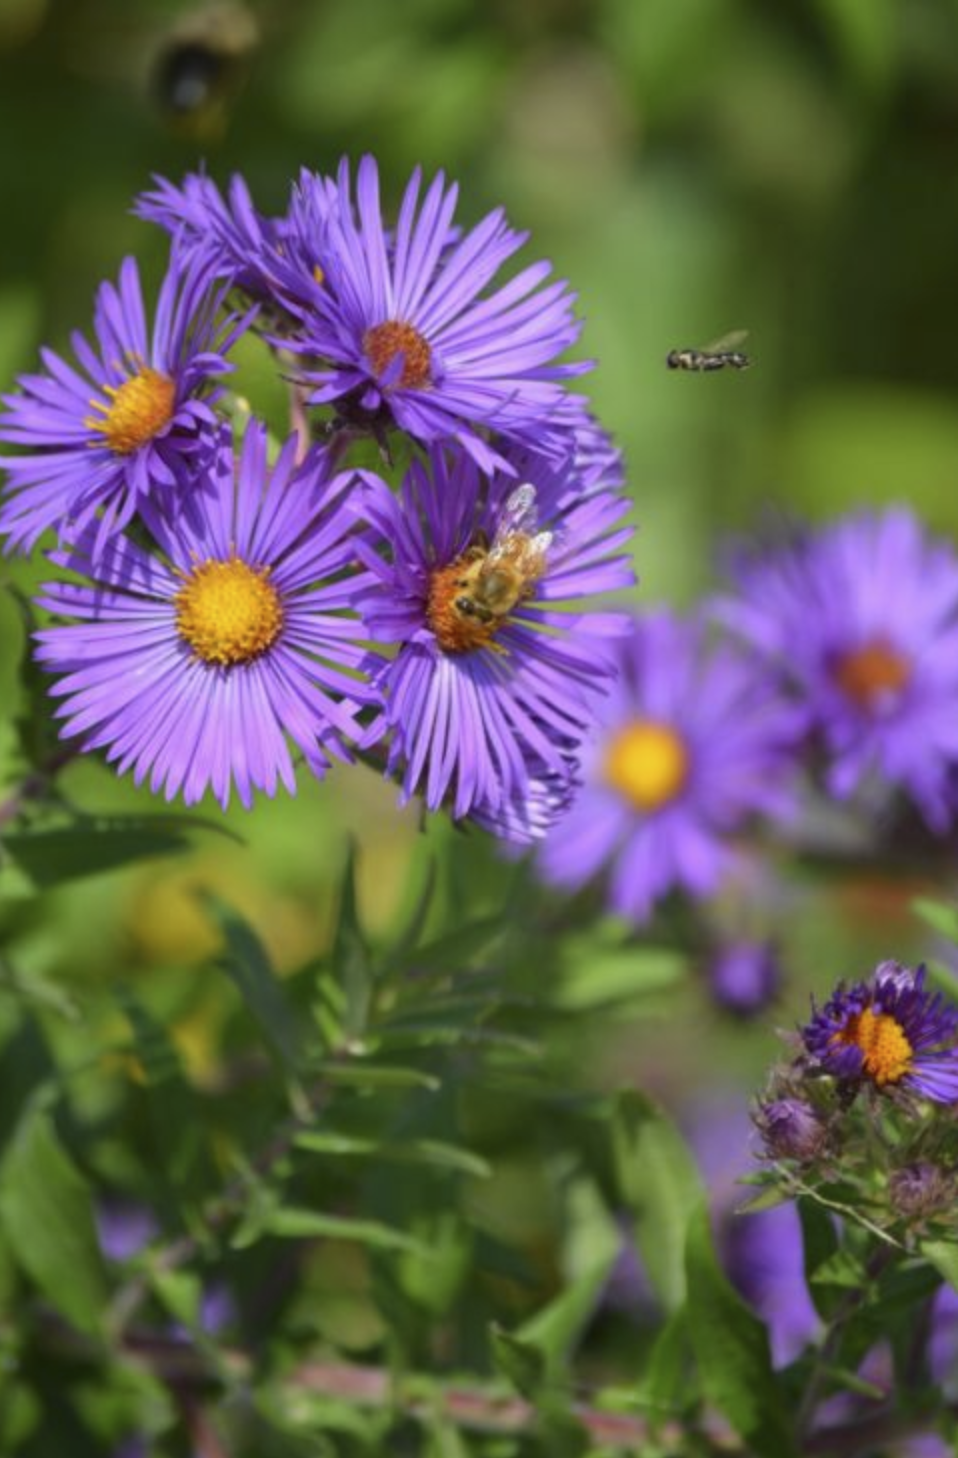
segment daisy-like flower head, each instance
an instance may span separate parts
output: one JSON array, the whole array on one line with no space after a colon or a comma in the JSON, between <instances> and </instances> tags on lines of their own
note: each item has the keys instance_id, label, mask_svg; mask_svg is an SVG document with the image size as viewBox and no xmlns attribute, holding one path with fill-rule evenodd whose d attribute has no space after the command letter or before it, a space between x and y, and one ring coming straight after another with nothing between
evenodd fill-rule
<instances>
[{"instance_id":1,"label":"daisy-like flower head","mask_svg":"<svg viewBox=\"0 0 958 1458\"><path fill-rule=\"evenodd\" d=\"M658 900L675 887L701 897L714 891L735 860L729 839L755 815L782 816L791 809L790 780L799 725L796 715L738 653L727 645L708 645L700 625L660 610L634 622L630 635L617 646L618 679L601 709L601 722L582 751L583 788L570 811L545 841L537 862L545 880L574 889L603 872L608 874L608 900L613 910L641 923Z\"/></svg>"},{"instance_id":2,"label":"daisy-like flower head","mask_svg":"<svg viewBox=\"0 0 958 1458\"><path fill-rule=\"evenodd\" d=\"M188 173L179 187L159 175L154 178L155 188L140 195L132 208L136 215L163 228L171 235L183 257L202 258L215 276L227 279L259 300L270 295L265 261L282 246L286 220L266 217L256 209L244 179L238 174L232 177L225 195L206 173Z\"/></svg>"},{"instance_id":3,"label":"daisy-like flower head","mask_svg":"<svg viewBox=\"0 0 958 1458\"><path fill-rule=\"evenodd\" d=\"M30 550L47 528L74 535L98 520L90 545L96 551L153 497L170 497L200 467L211 446L216 420L210 403L217 392L211 382L232 367L224 356L245 321L216 322L222 297L204 268L184 263L174 255L160 292L152 331L148 327L136 261L128 256L121 268L118 287L106 282L99 291L95 314L96 350L77 332L71 337L78 369L47 348L40 353L46 373L20 377L20 393L3 397L7 409L0 416L0 439L21 448L18 454L4 454L2 465L7 478L0 513L0 535L7 536L7 549Z\"/></svg>"},{"instance_id":4,"label":"daisy-like flower head","mask_svg":"<svg viewBox=\"0 0 958 1458\"><path fill-rule=\"evenodd\" d=\"M500 208L456 240L453 222L458 190L439 173L420 200L421 174L417 169L406 190L395 231L388 234L382 218L376 162L365 156L357 171L355 207L348 163L340 165L337 206L332 207L322 179L316 208L326 233L323 281L304 308L294 296L303 292L290 285L290 304L300 310L302 325L296 348L323 363L304 372L315 404L346 401L351 411L362 410L378 421L384 418L423 443L457 440L485 470L503 467L504 458L487 440L490 433L558 456L566 446L559 420L567 405L560 382L588 367L556 360L578 337L579 327L572 314L573 297L564 282L545 283L551 266L534 263L490 292L491 280L526 239L508 226ZM289 256L310 255L316 224L309 223L309 183L303 178L299 207L290 213Z\"/></svg>"},{"instance_id":5,"label":"daisy-like flower head","mask_svg":"<svg viewBox=\"0 0 958 1458\"><path fill-rule=\"evenodd\" d=\"M744 556L733 569L738 595L720 600L717 610L721 620L760 652L800 701L828 756L827 781L830 792L840 798L849 797L868 777L879 776L887 785L902 788L917 804L932 830L945 831L954 818L955 798L948 779L958 757L958 558L948 544L930 539L909 509L893 508L882 513L860 513L770 551Z\"/></svg>"},{"instance_id":6,"label":"daisy-like flower head","mask_svg":"<svg viewBox=\"0 0 958 1458\"><path fill-rule=\"evenodd\" d=\"M171 799L180 791L189 805L210 789L225 808L233 789L248 808L255 788L273 796L279 782L295 790L291 739L314 774L323 775L332 756L349 758L345 741L354 736L356 706L367 694L356 673L363 657L352 599L364 587L364 574L355 570L354 516L342 507L350 476L327 480L324 454L316 449L296 468L297 437L288 440L271 471L267 466L265 430L252 421L236 461L229 430L224 426L205 487L194 499L194 511L174 522L148 505L143 518L158 547L152 554L123 537L114 537L95 561L92 556L92 527L66 552L52 554L55 563L90 578L89 583L52 582L45 586L40 601L48 610L74 621L38 632L37 657L55 677L51 692L62 701L63 735L81 735L83 750L106 749L108 760Z\"/></svg>"},{"instance_id":7,"label":"daisy-like flower head","mask_svg":"<svg viewBox=\"0 0 958 1458\"><path fill-rule=\"evenodd\" d=\"M502 472L486 478L469 457L436 451L408 471L398 498L376 477L368 474L353 500L357 514L370 524L359 548L379 587L360 604L371 638L399 646L394 658L375 664L371 677L383 700L382 715L370 738L389 734L388 773L401 773L404 799L420 791L433 811L447 801L456 819L476 812L506 835L521 825L534 829L563 794L556 786L568 779L570 757L593 721L597 702L611 680L609 641L623 626L621 615L570 611L559 606L631 585L633 572L621 552L631 533L621 524L629 502L601 481L585 486L572 458L565 472L551 471L540 458L538 476L520 484Z\"/></svg>"},{"instance_id":8,"label":"daisy-like flower head","mask_svg":"<svg viewBox=\"0 0 958 1458\"><path fill-rule=\"evenodd\" d=\"M894 961L881 962L870 980L847 985L840 983L831 998L819 1009L813 1004L813 1016L801 1033L813 1070L828 1073L837 1079L856 1084L867 1082L883 1091L901 1088L938 1102L958 1101L958 1009L946 1003L942 995L925 990L925 967L912 970Z\"/></svg>"}]
</instances>

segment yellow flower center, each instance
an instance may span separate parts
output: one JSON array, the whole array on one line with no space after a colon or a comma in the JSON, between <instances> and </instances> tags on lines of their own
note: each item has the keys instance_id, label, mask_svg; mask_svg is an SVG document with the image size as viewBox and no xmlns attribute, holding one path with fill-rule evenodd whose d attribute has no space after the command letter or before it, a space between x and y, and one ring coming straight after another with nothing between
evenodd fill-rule
<instances>
[{"instance_id":1,"label":"yellow flower center","mask_svg":"<svg viewBox=\"0 0 958 1458\"><path fill-rule=\"evenodd\" d=\"M605 753L604 770L606 782L638 810L647 813L660 809L678 796L686 784L690 767L688 751L681 737L670 726L650 720L637 720L618 732L612 739Z\"/></svg>"},{"instance_id":2,"label":"yellow flower center","mask_svg":"<svg viewBox=\"0 0 958 1458\"><path fill-rule=\"evenodd\" d=\"M280 595L269 580L270 568L254 568L234 556L226 561L208 560L193 566L175 600L177 630L196 655L206 663L230 666L250 662L267 651L275 641L283 625L283 610Z\"/></svg>"},{"instance_id":3,"label":"yellow flower center","mask_svg":"<svg viewBox=\"0 0 958 1458\"><path fill-rule=\"evenodd\" d=\"M890 1014L876 1013L868 1008L852 1017L844 1028L833 1037L833 1042L857 1046L863 1054L863 1072L880 1087L889 1083L898 1083L911 1069L913 1049L899 1022Z\"/></svg>"},{"instance_id":4,"label":"yellow flower center","mask_svg":"<svg viewBox=\"0 0 958 1458\"><path fill-rule=\"evenodd\" d=\"M130 454L162 431L172 419L175 406L175 384L173 380L148 366L144 366L118 387L104 385L104 393L112 400L109 406L95 400L90 402L93 409L100 412L104 418L88 417L84 423L91 429L104 435L111 450L120 455Z\"/></svg>"},{"instance_id":5,"label":"yellow flower center","mask_svg":"<svg viewBox=\"0 0 958 1458\"><path fill-rule=\"evenodd\" d=\"M396 384L402 388L422 389L431 384L431 349L426 339L410 324L403 321L389 320L365 330L362 341L363 349L377 378L381 377L398 354L403 354L402 372Z\"/></svg>"},{"instance_id":6,"label":"yellow flower center","mask_svg":"<svg viewBox=\"0 0 958 1458\"><path fill-rule=\"evenodd\" d=\"M842 656L835 665L834 676L840 688L856 706L867 712L876 707L880 701L900 693L907 685L911 676L912 667L908 659L883 639L878 638Z\"/></svg>"}]
</instances>

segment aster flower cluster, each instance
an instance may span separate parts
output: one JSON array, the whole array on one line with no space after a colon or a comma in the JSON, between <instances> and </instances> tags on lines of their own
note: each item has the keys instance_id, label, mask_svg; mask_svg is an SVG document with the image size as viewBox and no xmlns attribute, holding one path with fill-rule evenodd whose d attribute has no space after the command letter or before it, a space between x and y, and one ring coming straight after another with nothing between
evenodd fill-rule
<instances>
[{"instance_id":1,"label":"aster flower cluster","mask_svg":"<svg viewBox=\"0 0 958 1458\"><path fill-rule=\"evenodd\" d=\"M42 367L4 399L0 535L7 551L26 552L56 536L47 554L56 571L37 601L54 618L35 635L65 734L168 798L252 801L255 791L293 790L299 761L316 776L358 752L378 759L403 792L516 840L537 838L570 801L583 746L616 673L613 648L624 620L594 607L596 598L632 584L621 458L568 383L589 366L562 358L580 334L570 289L542 262L501 274L526 240L497 208L470 230L456 223L457 187L413 174L392 228L382 216L377 165L369 157L329 178L303 171L281 218L262 215L240 177L224 193L205 175L158 183L137 202L139 215L170 233L170 260L150 324L137 265L131 257L97 295L92 338L72 335L72 360L44 349ZM229 394L235 345L249 331L261 337L290 388L294 433L281 442ZM397 441L410 465L400 481L390 475ZM357 459L369 440L379 449L380 471Z\"/></svg>"},{"instance_id":2,"label":"aster flower cluster","mask_svg":"<svg viewBox=\"0 0 958 1458\"><path fill-rule=\"evenodd\" d=\"M742 546L730 555L731 586L688 619L666 611L650 611L617 646L618 678L582 756L583 789L542 849L537 865L545 882L569 890L601 877L610 910L642 924L671 892L699 901L719 890L751 881L751 900L773 899L738 850L760 818L790 848L828 850L832 829L864 851L906 825L941 837L953 827L958 809L958 552L925 529L911 510L902 506L853 514L821 529L795 528L783 542ZM734 1011L752 1011L766 1002L776 982L769 943L747 922L724 930L706 961L717 999ZM833 804L828 816L819 814L821 790Z\"/></svg>"},{"instance_id":3,"label":"aster flower cluster","mask_svg":"<svg viewBox=\"0 0 958 1458\"><path fill-rule=\"evenodd\" d=\"M766 1159L774 1163L773 1179L789 1194L844 1187L843 1202L891 1231L953 1224L958 1152L953 1109L958 1102L958 1007L927 986L927 969L885 960L868 979L839 984L823 1005L813 1001L810 1018L797 1034L794 1056L772 1072L768 1089L755 1106L754 1117Z\"/></svg>"}]
</instances>

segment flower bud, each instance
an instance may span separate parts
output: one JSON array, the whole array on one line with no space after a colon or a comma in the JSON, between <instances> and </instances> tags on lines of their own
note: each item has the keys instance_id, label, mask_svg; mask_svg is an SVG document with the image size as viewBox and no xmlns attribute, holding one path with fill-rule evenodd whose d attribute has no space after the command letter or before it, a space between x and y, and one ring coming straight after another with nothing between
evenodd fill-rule
<instances>
[{"instance_id":1,"label":"flower bud","mask_svg":"<svg viewBox=\"0 0 958 1458\"><path fill-rule=\"evenodd\" d=\"M815 1109L803 1100L795 1097L782 1097L761 1102L754 1114L754 1121L762 1136L766 1154L772 1159L790 1159L802 1162L809 1162L821 1153L827 1140L827 1129L822 1119Z\"/></svg>"}]
</instances>

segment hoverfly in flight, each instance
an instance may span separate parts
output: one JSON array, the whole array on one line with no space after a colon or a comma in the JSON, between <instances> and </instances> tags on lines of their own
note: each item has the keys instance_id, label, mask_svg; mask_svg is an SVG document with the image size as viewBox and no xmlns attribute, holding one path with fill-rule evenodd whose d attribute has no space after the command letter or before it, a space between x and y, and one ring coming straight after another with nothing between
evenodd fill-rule
<instances>
[{"instance_id":1,"label":"hoverfly in flight","mask_svg":"<svg viewBox=\"0 0 958 1458\"><path fill-rule=\"evenodd\" d=\"M732 332L701 348L672 349L666 357L666 363L669 369L702 372L731 368L738 370L749 368L752 361L739 347L747 337L747 331L741 330Z\"/></svg>"}]
</instances>

